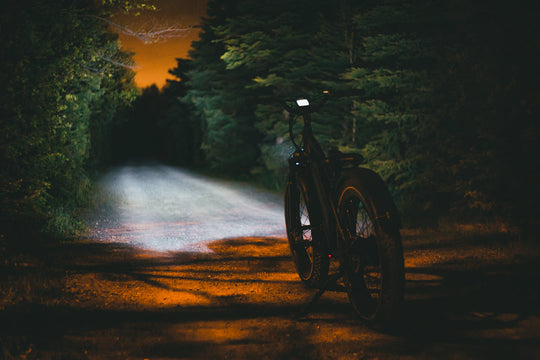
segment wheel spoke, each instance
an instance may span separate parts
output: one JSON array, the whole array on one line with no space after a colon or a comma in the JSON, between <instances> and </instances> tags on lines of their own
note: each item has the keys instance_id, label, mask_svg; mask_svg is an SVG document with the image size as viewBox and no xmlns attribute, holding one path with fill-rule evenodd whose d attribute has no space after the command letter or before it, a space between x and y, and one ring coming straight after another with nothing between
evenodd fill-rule
<instances>
[{"instance_id":1,"label":"wheel spoke","mask_svg":"<svg viewBox=\"0 0 540 360\"><path fill-rule=\"evenodd\" d=\"M322 279L327 276L328 270L328 258L324 252L326 248L320 246L322 234L322 232L314 228L305 195L306 190L303 185L298 184L288 187L286 201L286 222L290 249L300 278L310 286L318 286Z\"/></svg>"},{"instance_id":2,"label":"wheel spoke","mask_svg":"<svg viewBox=\"0 0 540 360\"><path fill-rule=\"evenodd\" d=\"M380 269L378 265L377 238L373 222L360 196L355 192L351 192L348 197L344 198L338 210L340 214L341 223L344 230L345 236L343 247L343 252L346 257L343 261L345 279L350 301L361 316L368 318L373 315L377 308L380 299L381 285Z\"/></svg>"}]
</instances>

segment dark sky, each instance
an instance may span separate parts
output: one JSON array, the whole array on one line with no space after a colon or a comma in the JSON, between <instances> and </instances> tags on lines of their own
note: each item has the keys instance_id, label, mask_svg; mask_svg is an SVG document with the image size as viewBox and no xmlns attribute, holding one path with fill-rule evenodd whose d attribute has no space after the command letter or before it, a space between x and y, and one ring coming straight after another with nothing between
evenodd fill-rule
<instances>
[{"instance_id":1,"label":"dark sky","mask_svg":"<svg viewBox=\"0 0 540 360\"><path fill-rule=\"evenodd\" d=\"M134 57L137 67L135 80L138 86L145 87L155 83L158 87L162 87L165 83L166 78L173 78L168 74L168 70L176 66L175 58L186 57L192 41L198 39L198 29L194 28L186 32L185 36L169 39L162 42L147 44L136 38L120 34L120 40L124 49L136 52ZM201 17L205 15L206 5L206 0L156 0L152 3L158 7L158 11L145 14L135 17L121 17L120 23L134 29L139 28L142 24L148 27L155 23L162 23L171 24L181 27L197 25Z\"/></svg>"}]
</instances>

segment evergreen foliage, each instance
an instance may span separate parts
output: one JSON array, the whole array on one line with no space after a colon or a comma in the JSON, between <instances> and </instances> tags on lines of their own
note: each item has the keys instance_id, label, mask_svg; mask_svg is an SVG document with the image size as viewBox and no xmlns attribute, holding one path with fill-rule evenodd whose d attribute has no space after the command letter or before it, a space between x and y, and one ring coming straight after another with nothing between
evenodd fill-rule
<instances>
[{"instance_id":1,"label":"evergreen foliage","mask_svg":"<svg viewBox=\"0 0 540 360\"><path fill-rule=\"evenodd\" d=\"M250 75L245 73L244 69L232 67L228 69L221 57L224 50L224 45L218 34L220 26L224 26L234 15L233 9L236 2L232 1L220 6L216 3L210 3L209 13L212 17L205 20L202 26L201 40L193 44L194 50L189 53L192 57L191 70L187 71L186 85L188 89L184 99L193 109L193 113L201 130L201 146L204 156L204 162L210 169L224 173L246 172L252 167L258 156L258 135L254 127L253 109L254 105L250 91L244 85L250 81Z\"/></svg>"},{"instance_id":2,"label":"evergreen foliage","mask_svg":"<svg viewBox=\"0 0 540 360\"><path fill-rule=\"evenodd\" d=\"M36 223L36 228L59 228L69 221L69 215L88 193L90 170L134 156L154 157L172 163L211 169L222 174L263 178L267 185L278 190L283 184L291 147L283 101L313 96L324 89L344 90L358 95L332 99L314 115L314 132L324 146L364 154L368 166L384 176L408 224L424 224L443 216L472 219L500 217L523 226L538 224L540 168L538 158L540 140L538 74L539 34L536 24L538 5L510 4L499 0L487 3L456 0L341 0L334 2L318 0L210 0L198 41L193 43L190 59L178 59L178 66L170 71L176 78L160 91L155 86L145 89L132 110L126 108L138 94L132 83L133 73L120 64L130 65L131 55L120 52L116 38L107 32L105 19L117 8L134 11L153 7L145 1L80 1L6 0L0 6L1 61L0 66L0 153L3 167L0 171L1 226Z\"/></svg>"},{"instance_id":3,"label":"evergreen foliage","mask_svg":"<svg viewBox=\"0 0 540 360\"><path fill-rule=\"evenodd\" d=\"M180 101L179 94L186 93L183 89L183 82L175 81L170 81L165 88L160 91L154 84L142 90L142 94L134 101L131 108L126 111L121 122L117 122L113 128L112 135L113 143L111 147L114 163L122 163L128 161L153 161L157 160L167 163L185 166L195 166L197 149L201 145L197 140L189 115L188 105Z\"/></svg>"},{"instance_id":4,"label":"evergreen foliage","mask_svg":"<svg viewBox=\"0 0 540 360\"><path fill-rule=\"evenodd\" d=\"M402 0L366 1L284 1L214 0L209 2L208 16L204 21L199 41L194 43L186 78L184 102L193 106L192 125L200 131L201 147L208 166L223 171L270 175L270 186L279 187L286 171L286 157L289 152L287 126L282 110L282 101L312 95L325 88L362 91L363 95L331 100L314 118L315 133L322 143L345 151L362 152L368 160L368 166L379 172L388 183L409 223L424 223L446 214L463 219L499 216L519 222L536 220L538 197L538 120L539 93L534 84L539 75L537 66L539 39L534 19L538 14L538 6L525 9L518 4L512 7L501 1L485 3L453 1Z\"/></svg>"},{"instance_id":5,"label":"evergreen foliage","mask_svg":"<svg viewBox=\"0 0 540 360\"><path fill-rule=\"evenodd\" d=\"M110 61L130 63L130 56L121 53L115 37L108 33L104 23L97 18L100 10L90 1L48 1L6 0L0 4L0 39L1 47L0 80L0 113L1 131L0 154L2 166L0 173L0 212L1 233L27 237L29 232L45 230L63 236L73 230L73 210L87 200L91 183L88 177L88 162L99 163L105 156L101 148L109 139L104 136L117 108L130 102L135 95L135 89L131 83L132 73Z\"/></svg>"}]
</instances>

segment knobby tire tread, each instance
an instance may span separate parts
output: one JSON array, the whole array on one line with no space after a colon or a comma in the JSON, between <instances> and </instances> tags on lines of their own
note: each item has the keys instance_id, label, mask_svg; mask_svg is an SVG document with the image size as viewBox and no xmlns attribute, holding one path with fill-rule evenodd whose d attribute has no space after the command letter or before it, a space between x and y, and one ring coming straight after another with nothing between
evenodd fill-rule
<instances>
[{"instance_id":1,"label":"knobby tire tread","mask_svg":"<svg viewBox=\"0 0 540 360\"><path fill-rule=\"evenodd\" d=\"M297 231L300 224L299 213L301 195L305 200L310 224L320 224L320 220L319 216L314 209L307 191L307 186L303 181L296 179L290 179L287 184L285 195L285 214L288 240L292 258L293 258L297 272L303 282L308 286L314 288L318 288L327 281L329 264L327 245L324 231L319 227L311 229L312 240L310 246L313 252L310 272L306 274L302 269L306 265L300 262L303 254L299 254L295 249L295 239L293 234Z\"/></svg>"},{"instance_id":2,"label":"knobby tire tread","mask_svg":"<svg viewBox=\"0 0 540 360\"><path fill-rule=\"evenodd\" d=\"M347 286L350 301L358 314L373 327L382 330L390 330L397 324L402 310L404 291L404 265L402 244L399 229L399 217L394 203L384 183L377 174L367 169L360 168L347 171L342 179L338 196L338 212L344 211L342 202L347 196L351 197L357 195L364 204L374 226L381 278L381 287L377 306L374 313L367 315L362 312L361 304L356 303L357 299L352 295L352 290ZM347 272L345 271L345 281L347 285ZM339 245L344 249L344 244Z\"/></svg>"}]
</instances>

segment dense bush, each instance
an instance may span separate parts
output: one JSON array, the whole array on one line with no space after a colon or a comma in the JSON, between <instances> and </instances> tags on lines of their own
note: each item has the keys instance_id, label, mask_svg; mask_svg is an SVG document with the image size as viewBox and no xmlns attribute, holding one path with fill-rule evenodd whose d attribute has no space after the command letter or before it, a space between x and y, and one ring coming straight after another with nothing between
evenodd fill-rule
<instances>
[{"instance_id":1,"label":"dense bush","mask_svg":"<svg viewBox=\"0 0 540 360\"><path fill-rule=\"evenodd\" d=\"M121 52L115 36L109 33L105 24L101 19L109 9L87 1L54 1L6 0L0 4L0 40L1 46L0 79L0 114L1 130L0 155L2 166L0 170L0 216L1 232L28 238L29 231L44 231L64 236L76 228L75 209L88 199L90 191L89 169L104 160L106 152L102 150L108 140L107 135L117 109L129 103L137 93L131 82L134 73L127 69L131 63L130 56Z\"/></svg>"}]
</instances>

